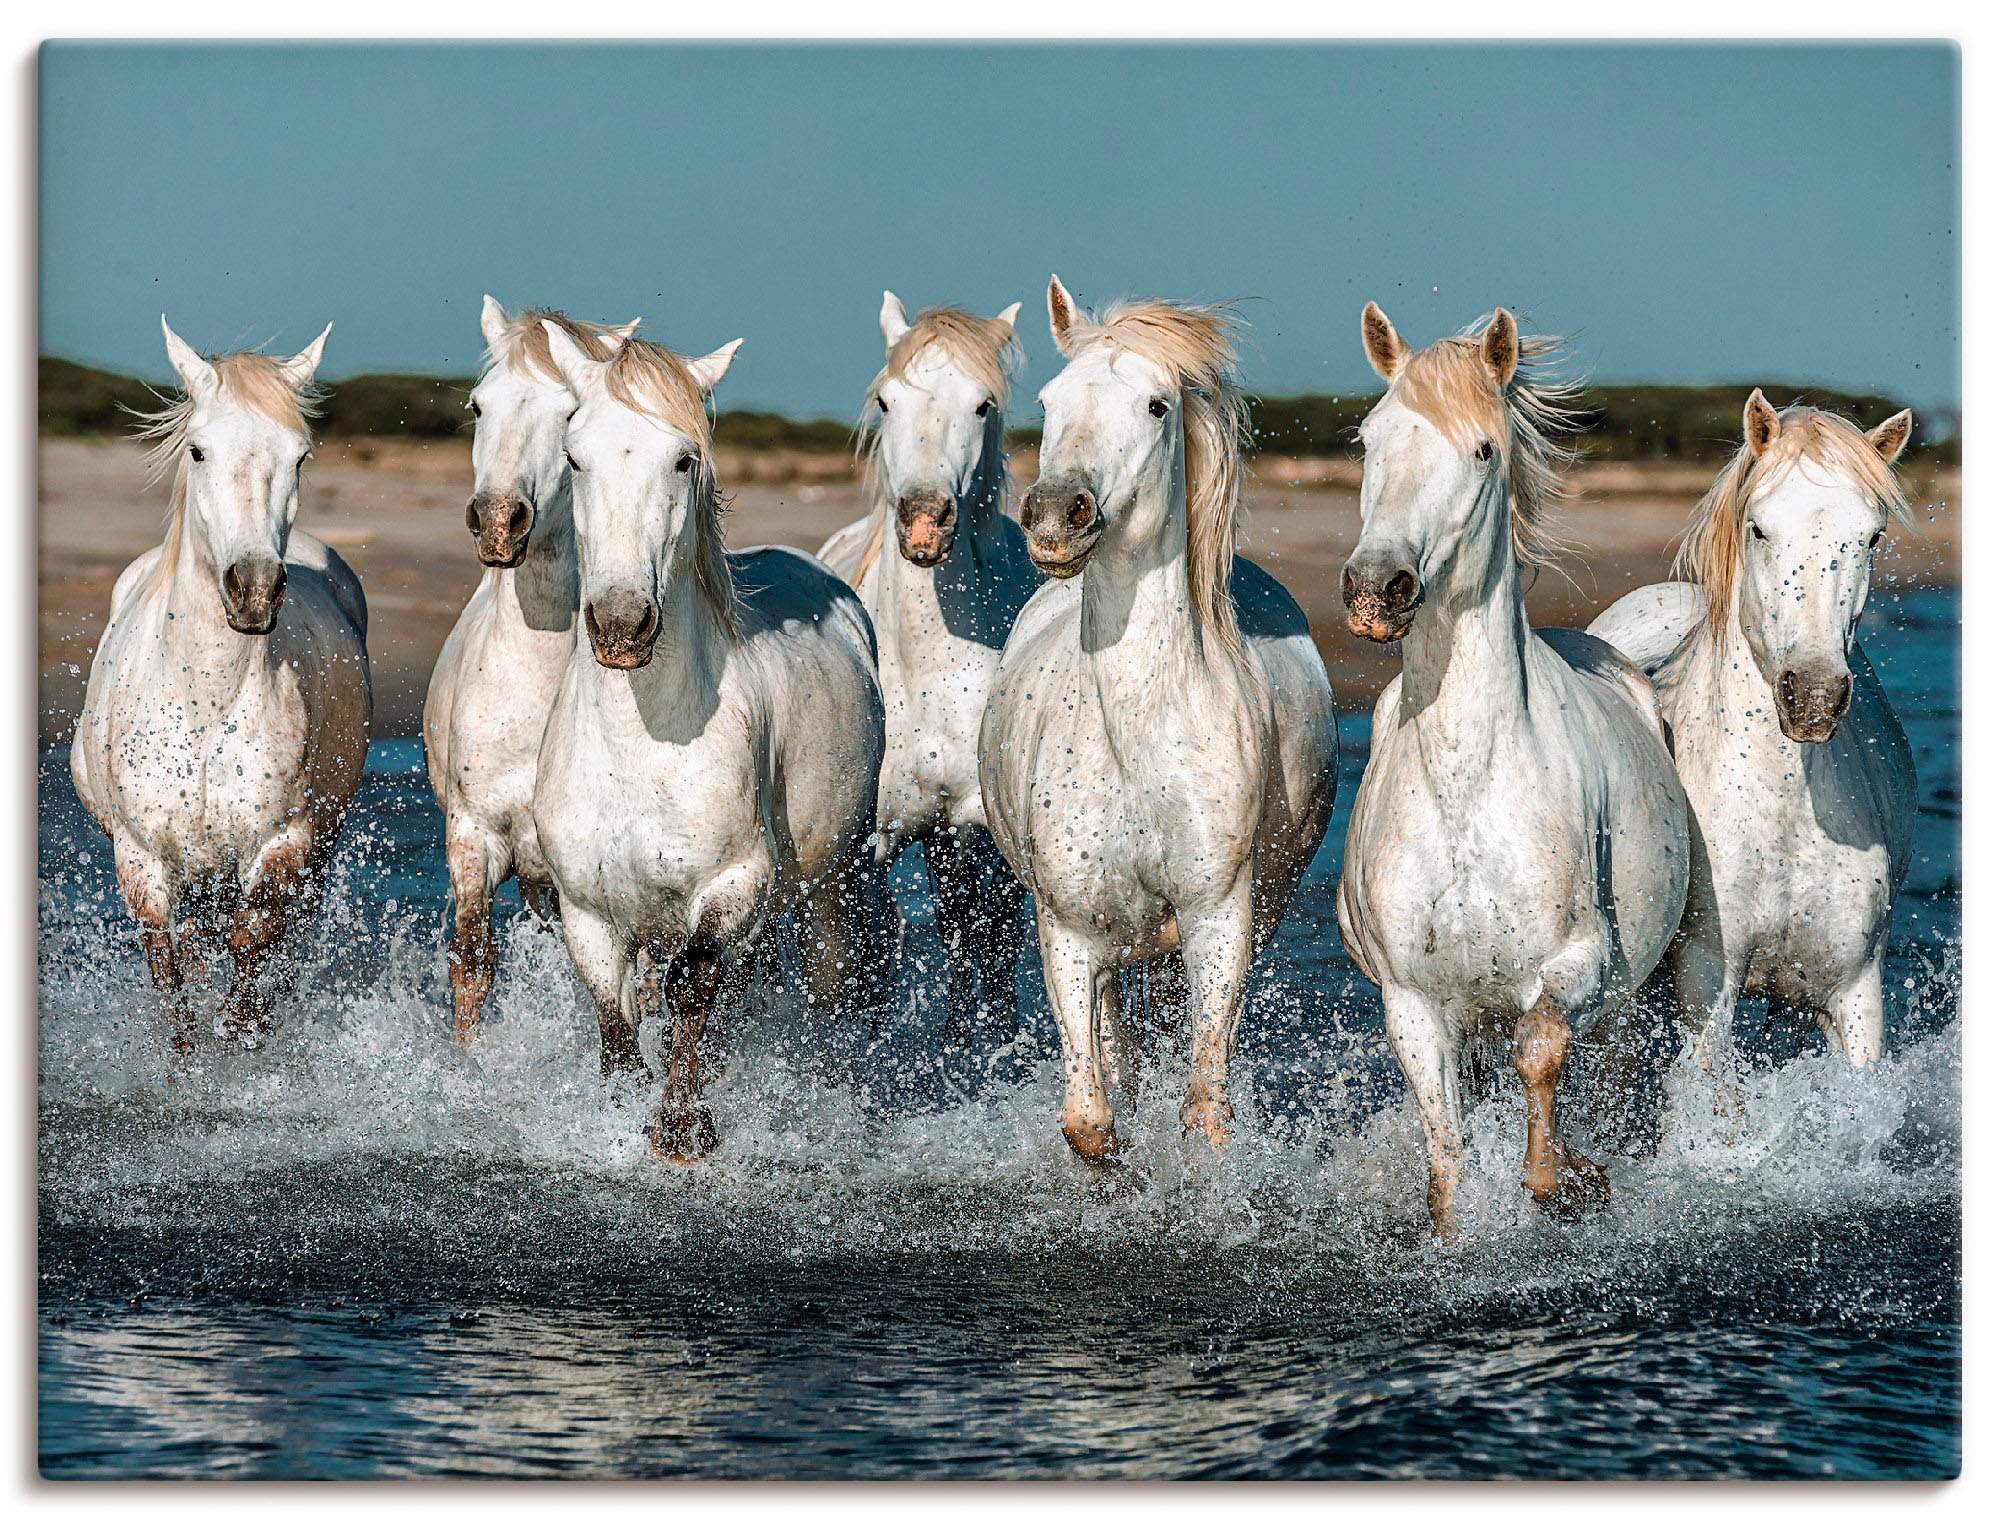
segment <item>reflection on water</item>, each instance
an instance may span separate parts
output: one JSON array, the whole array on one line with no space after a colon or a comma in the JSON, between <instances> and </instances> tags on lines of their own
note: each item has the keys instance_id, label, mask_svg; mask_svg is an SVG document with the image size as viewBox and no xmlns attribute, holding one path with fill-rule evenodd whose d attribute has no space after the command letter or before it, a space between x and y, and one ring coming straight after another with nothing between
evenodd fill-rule
<instances>
[{"instance_id":1,"label":"reflection on water","mask_svg":"<svg viewBox=\"0 0 2000 1519\"><path fill-rule=\"evenodd\" d=\"M1958 810L1955 598L1924 592L1871 610L1870 647L1911 733L1925 787L1916 863L1891 945L1889 1065L1862 1076L1822 1050L1746 1010L1739 1110L1718 1118L1712 1090L1677 1072L1667 1144L1650 1161L1613 1161L1614 1209L1569 1228L1541 1221L1521 1198L1519 1097L1477 1110L1469 1240L1447 1250L1424 1235L1419 1130L1381 1036L1379 1003L1340 953L1331 913L1342 817L1258 978L1242 1041L1242 1138L1220 1164L1182 1148L1172 1068L1141 1077L1125 1174L1108 1182L1079 1172L1057 1129L1057 1048L1031 965L1023 965L1024 1039L983 1073L938 1064L936 965L911 964L898 1010L877 1029L808 1026L780 987L714 1029L725 1067L711 1092L724 1147L695 1174L663 1171L643 1151L644 1092L607 1090L559 942L524 925L510 935L490 1030L475 1058L451 1047L444 1007L438 824L410 744L377 749L328 912L279 1039L258 1054L214 1051L169 1080L139 958L119 915L106 850L73 803L60 753L43 765L41 1462L50 1475L690 1474L695 1475L1946 1475L1958 1456ZM914 860L901 873L917 960L928 940ZM1345 802L1365 744L1365 722L1347 723Z\"/></svg>"}]
</instances>

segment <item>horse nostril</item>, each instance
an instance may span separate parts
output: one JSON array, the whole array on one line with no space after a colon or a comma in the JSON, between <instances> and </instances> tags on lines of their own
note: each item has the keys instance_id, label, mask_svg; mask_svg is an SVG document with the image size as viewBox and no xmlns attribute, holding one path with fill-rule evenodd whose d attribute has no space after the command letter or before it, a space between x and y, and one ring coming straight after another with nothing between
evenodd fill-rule
<instances>
[{"instance_id":1,"label":"horse nostril","mask_svg":"<svg viewBox=\"0 0 2000 1519\"><path fill-rule=\"evenodd\" d=\"M530 526L531 516L529 509L525 503L517 501L510 506L507 516L507 531L510 536L526 534Z\"/></svg>"},{"instance_id":2,"label":"horse nostril","mask_svg":"<svg viewBox=\"0 0 2000 1519\"><path fill-rule=\"evenodd\" d=\"M1341 579L1341 594L1343 603L1351 606L1358 593L1358 588L1351 567L1344 567Z\"/></svg>"},{"instance_id":3,"label":"horse nostril","mask_svg":"<svg viewBox=\"0 0 2000 1519\"><path fill-rule=\"evenodd\" d=\"M1835 689L1835 698L1832 715L1836 718L1843 716L1850 705L1853 687L1852 676L1842 678Z\"/></svg>"},{"instance_id":4,"label":"horse nostril","mask_svg":"<svg viewBox=\"0 0 2000 1519\"><path fill-rule=\"evenodd\" d=\"M223 584L226 595L234 602L240 602L244 594L240 566L233 562L224 571Z\"/></svg>"},{"instance_id":5,"label":"horse nostril","mask_svg":"<svg viewBox=\"0 0 2000 1519\"><path fill-rule=\"evenodd\" d=\"M1787 670L1781 672L1778 691L1781 702L1788 708L1796 706L1797 700L1797 680L1793 671Z\"/></svg>"},{"instance_id":6,"label":"horse nostril","mask_svg":"<svg viewBox=\"0 0 2000 1519\"><path fill-rule=\"evenodd\" d=\"M480 499L476 496L468 500L465 517L468 530L475 535L481 532Z\"/></svg>"},{"instance_id":7,"label":"horse nostril","mask_svg":"<svg viewBox=\"0 0 2000 1519\"><path fill-rule=\"evenodd\" d=\"M645 606L631 636L636 641L643 641L649 638L658 621L657 607L649 601Z\"/></svg>"},{"instance_id":8,"label":"horse nostril","mask_svg":"<svg viewBox=\"0 0 2000 1519\"><path fill-rule=\"evenodd\" d=\"M287 571L281 563L270 588L270 599L274 604L282 598L287 586Z\"/></svg>"},{"instance_id":9,"label":"horse nostril","mask_svg":"<svg viewBox=\"0 0 2000 1519\"><path fill-rule=\"evenodd\" d=\"M1068 516L1069 524L1075 528L1082 529L1090 526L1095 516L1095 506L1093 497L1087 492L1078 492L1074 497Z\"/></svg>"},{"instance_id":10,"label":"horse nostril","mask_svg":"<svg viewBox=\"0 0 2000 1519\"><path fill-rule=\"evenodd\" d=\"M1418 591L1416 577L1408 570L1397 571L1385 587L1385 600L1390 610L1399 612L1406 609L1415 601Z\"/></svg>"}]
</instances>

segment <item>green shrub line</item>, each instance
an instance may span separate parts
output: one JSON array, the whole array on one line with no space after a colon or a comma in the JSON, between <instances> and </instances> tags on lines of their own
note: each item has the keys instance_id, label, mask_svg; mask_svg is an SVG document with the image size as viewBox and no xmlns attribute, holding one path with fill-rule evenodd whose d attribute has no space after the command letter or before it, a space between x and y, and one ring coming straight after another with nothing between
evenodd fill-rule
<instances>
[{"instance_id":1,"label":"green shrub line","mask_svg":"<svg viewBox=\"0 0 2000 1519\"><path fill-rule=\"evenodd\" d=\"M1718 463L1740 442L1740 417L1749 383L1705 386L1642 384L1590 386L1579 398L1579 446L1592 461ZM340 380L325 402L319 430L323 436L438 439L469 433L469 378L366 373ZM153 390L136 379L45 355L39 360L39 427L43 437L79 437L125 433L133 426L131 411L158 407ZM1347 457L1357 453L1356 431L1375 396L1254 396L1251 413L1259 452L1296 457ZM740 452L844 453L853 447L850 423L826 419L800 420L772 412L733 410L720 413L714 426L717 446ZM1889 397L1767 381L1764 391L1780 407L1797 401L1822 406L1871 427L1901 406ZM1914 455L1931 464L1957 465L1960 448L1952 417L1919 412ZM1040 429L1026 426L1009 430L1010 446L1038 443Z\"/></svg>"}]
</instances>

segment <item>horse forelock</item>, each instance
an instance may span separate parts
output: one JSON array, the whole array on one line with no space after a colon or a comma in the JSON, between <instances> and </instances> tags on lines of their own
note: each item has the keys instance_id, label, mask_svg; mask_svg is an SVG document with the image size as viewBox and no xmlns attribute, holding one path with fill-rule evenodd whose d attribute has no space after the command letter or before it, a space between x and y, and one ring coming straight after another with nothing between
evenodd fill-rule
<instances>
[{"instance_id":1,"label":"horse forelock","mask_svg":"<svg viewBox=\"0 0 2000 1519\"><path fill-rule=\"evenodd\" d=\"M1565 547L1553 532L1550 517L1568 495L1564 471L1576 456L1564 437L1575 430L1577 419L1570 406L1580 390L1579 383L1558 373L1568 348L1561 337L1522 334L1516 368L1504 387L1495 381L1482 358L1480 337L1487 325L1483 320L1460 334L1444 338L1413 354L1391 385L1389 392L1437 427L1455 445L1471 449L1483 437L1501 450L1510 488L1512 545L1518 563L1535 569L1559 568Z\"/></svg>"},{"instance_id":2,"label":"horse forelock","mask_svg":"<svg viewBox=\"0 0 2000 1519\"><path fill-rule=\"evenodd\" d=\"M1743 561L1743 538L1749 506L1805 463L1816 464L1847 480L1887 517L1907 524L1912 518L1896 474L1859 427L1838 414L1801 404L1779 412L1780 435L1759 455L1743 443L1700 501L1677 551L1672 574L1703 588L1709 637L1718 644L1726 639L1732 619Z\"/></svg>"},{"instance_id":3,"label":"horse forelock","mask_svg":"<svg viewBox=\"0 0 2000 1519\"><path fill-rule=\"evenodd\" d=\"M1231 597L1231 577L1244 508L1245 450L1250 436L1247 403L1239 381L1234 337L1241 323L1227 305L1186 305L1145 298L1116 303L1097 315L1076 321L1065 336L1062 352L1073 358L1100 341L1146 360L1176 384L1182 403L1187 514L1187 577L1191 603L1201 631L1232 656L1241 652L1241 636Z\"/></svg>"},{"instance_id":4,"label":"horse forelock","mask_svg":"<svg viewBox=\"0 0 2000 1519\"><path fill-rule=\"evenodd\" d=\"M481 374L503 367L521 377L563 384L563 379L553 357L544 321L556 325L586 354L596 356L602 352L601 338L621 332L621 327L569 317L558 311L530 306L508 320L500 336L486 347Z\"/></svg>"}]
</instances>

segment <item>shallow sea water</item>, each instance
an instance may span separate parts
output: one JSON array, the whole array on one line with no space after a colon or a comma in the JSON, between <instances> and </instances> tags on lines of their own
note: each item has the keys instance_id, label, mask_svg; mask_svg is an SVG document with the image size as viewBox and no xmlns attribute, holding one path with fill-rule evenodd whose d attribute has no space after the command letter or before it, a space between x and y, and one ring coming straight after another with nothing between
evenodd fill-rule
<instances>
[{"instance_id":1,"label":"shallow sea water","mask_svg":"<svg viewBox=\"0 0 2000 1519\"><path fill-rule=\"evenodd\" d=\"M1959 1465L1959 819L1956 595L1877 592L1865 638L1916 747L1923 791L1916 863L1898 909L1889 977L1891 1060L1864 1076L1745 1004L1734 1117L1686 1070L1669 1077L1667 1139L1648 1161L1611 1160L1611 1208L1568 1225L1540 1218L1521 1196L1518 1091L1478 1108L1469 1237L1440 1247L1425 1233L1419 1124L1382 1037L1379 1001L1340 951L1332 911L1346 807L1365 752L1366 716L1343 722L1342 812L1277 942L1259 963L1238 1066L1239 1142L1219 1163L1183 1147L1172 1058L1138 1080L1120 1175L1086 1174L1062 1144L1056 1042L1031 957L1022 962L1023 1037L977 1071L939 1064L938 959L914 858L897 875L912 934L898 1005L876 1030L813 1026L778 984L711 1028L720 1150L693 1173L667 1172L645 1153L645 1094L607 1088L559 940L522 918L509 927L489 1030L472 1058L448 1040L438 822L414 743L378 744L316 939L276 1040L257 1053L209 1047L173 1078L103 843L76 805L60 749L42 757L40 1468L49 1476L1948 1477Z\"/></svg>"}]
</instances>

